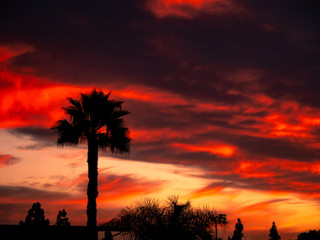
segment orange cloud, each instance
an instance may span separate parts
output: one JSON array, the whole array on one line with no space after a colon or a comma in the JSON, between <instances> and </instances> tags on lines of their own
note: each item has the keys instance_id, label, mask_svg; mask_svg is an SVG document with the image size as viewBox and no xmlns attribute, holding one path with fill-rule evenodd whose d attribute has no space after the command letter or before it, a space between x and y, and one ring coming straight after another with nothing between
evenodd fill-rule
<instances>
[{"instance_id":1,"label":"orange cloud","mask_svg":"<svg viewBox=\"0 0 320 240\"><path fill-rule=\"evenodd\" d=\"M193 199L199 198L221 194L221 191L225 188L221 186L219 186L217 187L204 188L196 191L191 194L190 198Z\"/></svg>"},{"instance_id":2,"label":"orange cloud","mask_svg":"<svg viewBox=\"0 0 320 240\"><path fill-rule=\"evenodd\" d=\"M258 212L262 212L269 211L271 206L277 201L263 201L265 202L261 202L249 205L244 207L239 210L239 212L246 213L258 211Z\"/></svg>"},{"instance_id":3,"label":"orange cloud","mask_svg":"<svg viewBox=\"0 0 320 240\"><path fill-rule=\"evenodd\" d=\"M236 148L232 146L223 144L214 144L194 145L179 143L174 143L170 145L175 148L179 148L187 151L194 152L207 152L212 154L221 155L227 157L229 157L233 155L235 151Z\"/></svg>"},{"instance_id":4,"label":"orange cloud","mask_svg":"<svg viewBox=\"0 0 320 240\"><path fill-rule=\"evenodd\" d=\"M168 128L164 128L164 129L153 129L148 130L140 129L134 129L130 131L130 137L135 140L142 142L157 141L166 139L170 139L178 137L181 137L182 131L172 130Z\"/></svg>"},{"instance_id":5,"label":"orange cloud","mask_svg":"<svg viewBox=\"0 0 320 240\"><path fill-rule=\"evenodd\" d=\"M198 11L207 12L213 14L225 14L236 10L235 5L229 0L154 0L149 2L149 6L156 16L160 18L170 15L172 15L187 18L192 18Z\"/></svg>"},{"instance_id":6,"label":"orange cloud","mask_svg":"<svg viewBox=\"0 0 320 240\"><path fill-rule=\"evenodd\" d=\"M309 125L316 126L320 126L320 118L318 117L301 117L301 120L304 124Z\"/></svg>"},{"instance_id":7,"label":"orange cloud","mask_svg":"<svg viewBox=\"0 0 320 240\"><path fill-rule=\"evenodd\" d=\"M17 89L13 89L1 92L2 97L0 101L0 115L3 116L0 120L0 128L16 127L29 125L50 127L57 120L63 117L64 115L62 108L66 103L66 97L78 95L83 89L72 86L45 86L43 87L32 87Z\"/></svg>"},{"instance_id":8,"label":"orange cloud","mask_svg":"<svg viewBox=\"0 0 320 240\"><path fill-rule=\"evenodd\" d=\"M122 98L137 100L154 103L158 104L175 105L188 105L188 101L180 96L179 94L175 94L167 91L162 91L154 88L142 86L140 85L133 85L129 87L120 88L116 88L111 92L115 95Z\"/></svg>"},{"instance_id":9,"label":"orange cloud","mask_svg":"<svg viewBox=\"0 0 320 240\"><path fill-rule=\"evenodd\" d=\"M234 172L239 174L244 178L266 178L273 177L277 174L273 171L269 171L265 169L266 165L268 164L267 162L251 161L241 161L238 165L237 163L237 167L234 171Z\"/></svg>"},{"instance_id":10,"label":"orange cloud","mask_svg":"<svg viewBox=\"0 0 320 240\"><path fill-rule=\"evenodd\" d=\"M162 0L162 3L166 6L177 4L183 5L184 4L190 4L196 7L200 7L202 5L206 2L208 1L206 0Z\"/></svg>"},{"instance_id":11,"label":"orange cloud","mask_svg":"<svg viewBox=\"0 0 320 240\"><path fill-rule=\"evenodd\" d=\"M128 199L134 197L142 196L154 192L156 192L162 189L163 181L155 182L149 181L142 179L135 179L128 176L118 176L114 178L106 176L104 177L100 177L101 181L99 183L99 196L97 200L101 203L124 199Z\"/></svg>"},{"instance_id":12,"label":"orange cloud","mask_svg":"<svg viewBox=\"0 0 320 240\"><path fill-rule=\"evenodd\" d=\"M98 187L99 195L97 201L101 203L130 198L137 196L141 196L149 193L158 191L162 189L163 182L159 181L155 182L146 180L146 179L135 178L128 175L111 175L105 174L100 171L99 178L99 183ZM80 175L76 178L74 180L61 182L57 182L55 186L66 188L72 188L77 192L76 195L79 195L78 191L82 192L86 190L87 186L88 178L86 173ZM83 197L64 200L67 204L76 203L82 203L87 200Z\"/></svg>"},{"instance_id":13,"label":"orange cloud","mask_svg":"<svg viewBox=\"0 0 320 240\"><path fill-rule=\"evenodd\" d=\"M270 134L271 134L275 136L281 136L279 137L286 136L301 137L306 138L311 136L306 133L307 127L298 122L294 124L290 123L289 118L288 120L288 115L278 114L271 114L265 118L266 123L270 126L270 130L269 128Z\"/></svg>"}]
</instances>

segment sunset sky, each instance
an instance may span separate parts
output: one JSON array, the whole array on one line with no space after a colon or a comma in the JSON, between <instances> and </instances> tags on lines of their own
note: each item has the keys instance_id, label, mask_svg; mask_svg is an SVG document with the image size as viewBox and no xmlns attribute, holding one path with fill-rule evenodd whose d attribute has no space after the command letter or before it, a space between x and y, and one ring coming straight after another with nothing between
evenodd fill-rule
<instances>
[{"instance_id":1,"label":"sunset sky","mask_svg":"<svg viewBox=\"0 0 320 240\"><path fill-rule=\"evenodd\" d=\"M229 223L226 229L219 231L225 236L232 235L237 217L242 219L246 239L267 239L272 222L275 221L282 239L295 238L299 232L320 228L320 16L320 2L316 0L85 0L72 1L61 0L34 1L4 0L0 7L0 224L17 224L24 219L33 202L40 201L47 217L53 225L59 210L66 208L71 225L86 225L87 145L61 148L56 146L57 134L50 129L56 121L65 117L62 107L67 106L67 97L79 98L81 92L89 92L94 88L111 93L111 98L124 101L123 107L131 112L124 118L132 139L130 154L114 155L107 152L99 152L99 169L98 224L117 216L120 209L146 197L164 200L171 195L179 195L182 202L190 199L194 207L207 206L227 215Z\"/></svg>"}]
</instances>

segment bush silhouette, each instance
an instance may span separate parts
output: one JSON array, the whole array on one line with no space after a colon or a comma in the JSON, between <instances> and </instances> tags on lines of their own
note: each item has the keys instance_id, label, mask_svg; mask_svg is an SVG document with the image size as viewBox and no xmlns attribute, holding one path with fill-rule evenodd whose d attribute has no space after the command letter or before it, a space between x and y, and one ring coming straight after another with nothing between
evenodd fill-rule
<instances>
[{"instance_id":1,"label":"bush silhouette","mask_svg":"<svg viewBox=\"0 0 320 240\"><path fill-rule=\"evenodd\" d=\"M297 240L316 240L320 239L320 229L319 231L313 230L308 231L310 232L304 232L299 234L297 238Z\"/></svg>"}]
</instances>

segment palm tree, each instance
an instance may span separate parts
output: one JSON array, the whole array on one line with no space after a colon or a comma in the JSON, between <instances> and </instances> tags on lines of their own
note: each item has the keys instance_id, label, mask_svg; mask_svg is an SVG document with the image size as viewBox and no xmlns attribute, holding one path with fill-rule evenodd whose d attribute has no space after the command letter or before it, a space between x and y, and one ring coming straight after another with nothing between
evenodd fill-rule
<instances>
[{"instance_id":1,"label":"palm tree","mask_svg":"<svg viewBox=\"0 0 320 240\"><path fill-rule=\"evenodd\" d=\"M88 200L87 207L87 224L90 234L96 236L89 239L97 239L96 206L96 199L98 195L98 148L105 150L109 149L113 153L120 153L129 152L130 144L129 131L124 125L124 121L122 117L130 113L122 108L123 102L109 99L111 92L105 95L102 91L98 91L95 89L90 93L84 94L82 93L79 101L68 97L68 101L72 104L67 107L63 108L67 115L69 115L69 121L65 119L57 121L52 128L58 132L58 137L57 144L61 146L70 146L85 142L88 144L88 155L87 159L88 165L88 177L89 179L87 191Z\"/></svg>"}]
</instances>

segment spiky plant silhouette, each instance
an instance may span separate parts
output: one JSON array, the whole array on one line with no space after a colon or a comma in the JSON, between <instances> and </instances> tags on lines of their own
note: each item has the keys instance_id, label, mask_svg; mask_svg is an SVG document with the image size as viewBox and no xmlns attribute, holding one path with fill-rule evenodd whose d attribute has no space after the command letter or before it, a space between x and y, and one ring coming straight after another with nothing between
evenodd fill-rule
<instances>
[{"instance_id":1,"label":"spiky plant silhouette","mask_svg":"<svg viewBox=\"0 0 320 240\"><path fill-rule=\"evenodd\" d=\"M184 203L180 203L177 196L171 196L165 204L155 199L145 199L134 206L130 206L122 209L118 218L113 219L105 223L104 226L123 230L122 237L125 239L147 240L151 239L156 240L160 240L164 239L171 240L181 239L188 240L193 240L197 239L202 240L210 240L214 239L214 228L216 220L218 216L215 211L207 209L196 209L192 208L190 200ZM218 223L222 225L225 223Z\"/></svg>"}]
</instances>

